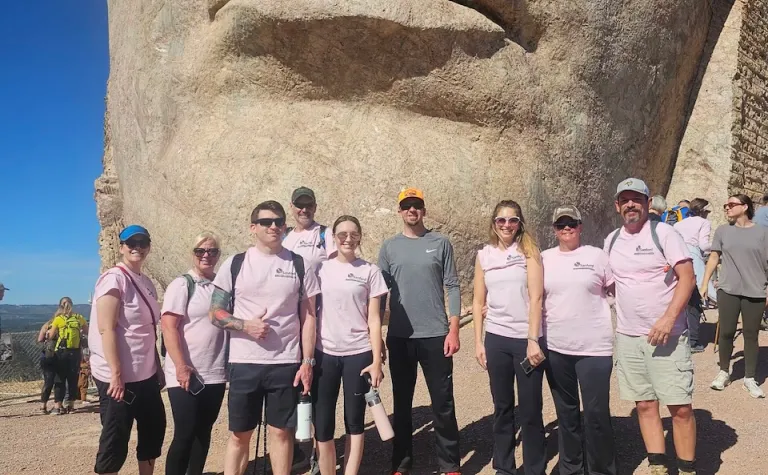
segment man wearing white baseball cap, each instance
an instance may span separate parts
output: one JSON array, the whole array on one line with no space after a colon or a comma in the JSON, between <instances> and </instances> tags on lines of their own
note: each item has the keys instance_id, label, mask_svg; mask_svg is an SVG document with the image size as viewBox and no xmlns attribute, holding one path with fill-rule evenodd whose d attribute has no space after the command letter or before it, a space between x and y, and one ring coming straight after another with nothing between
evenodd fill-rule
<instances>
[{"instance_id":1,"label":"man wearing white baseball cap","mask_svg":"<svg viewBox=\"0 0 768 475\"><path fill-rule=\"evenodd\" d=\"M677 464L680 474L695 474L696 425L692 408L693 372L685 309L695 287L695 279L691 259L683 239L670 225L648 220L649 189L641 179L630 178L619 183L615 197L615 208L622 218L624 225L607 236L604 246L615 279L617 316L616 357L620 395L622 399L635 402L640 426L652 475L668 475L664 434L659 410L661 404L666 405L672 417Z\"/></svg>"}]
</instances>

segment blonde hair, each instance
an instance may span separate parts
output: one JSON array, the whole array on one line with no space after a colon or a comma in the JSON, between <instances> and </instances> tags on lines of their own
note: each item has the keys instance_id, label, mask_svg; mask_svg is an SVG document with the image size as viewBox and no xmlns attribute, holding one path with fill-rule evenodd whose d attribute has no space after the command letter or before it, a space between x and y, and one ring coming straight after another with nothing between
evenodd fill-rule
<instances>
[{"instance_id":1,"label":"blonde hair","mask_svg":"<svg viewBox=\"0 0 768 475\"><path fill-rule=\"evenodd\" d=\"M199 234L196 237L193 244L192 249L194 249L198 247L205 242L209 240L214 241L217 247L221 245L218 237L215 233L208 231L204 231Z\"/></svg>"},{"instance_id":2,"label":"blonde hair","mask_svg":"<svg viewBox=\"0 0 768 475\"><path fill-rule=\"evenodd\" d=\"M509 208L513 209L520 220L519 226L513 240L517 245L519 250L525 257L538 259L540 255L540 250L533 236L527 231L523 214L520 205L516 202L512 200L501 200L495 207L491 217L489 239L491 245L498 247L500 243L504 245L497 232L494 221L500 210L504 208Z\"/></svg>"},{"instance_id":3,"label":"blonde hair","mask_svg":"<svg viewBox=\"0 0 768 475\"><path fill-rule=\"evenodd\" d=\"M54 314L54 318L58 316L66 316L72 314L73 304L71 298L67 297L63 297L60 301L57 309Z\"/></svg>"}]
</instances>

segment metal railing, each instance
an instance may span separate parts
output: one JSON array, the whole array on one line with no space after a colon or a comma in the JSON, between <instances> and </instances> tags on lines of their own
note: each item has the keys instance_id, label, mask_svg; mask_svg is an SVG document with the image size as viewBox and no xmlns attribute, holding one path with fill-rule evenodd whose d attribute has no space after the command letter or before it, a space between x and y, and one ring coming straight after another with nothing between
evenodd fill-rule
<instances>
[{"instance_id":1,"label":"metal railing","mask_svg":"<svg viewBox=\"0 0 768 475\"><path fill-rule=\"evenodd\" d=\"M0 400L27 397L40 393L43 378L40 366L40 358L43 346L37 342L38 331L26 332L4 333L0 335Z\"/></svg>"}]
</instances>

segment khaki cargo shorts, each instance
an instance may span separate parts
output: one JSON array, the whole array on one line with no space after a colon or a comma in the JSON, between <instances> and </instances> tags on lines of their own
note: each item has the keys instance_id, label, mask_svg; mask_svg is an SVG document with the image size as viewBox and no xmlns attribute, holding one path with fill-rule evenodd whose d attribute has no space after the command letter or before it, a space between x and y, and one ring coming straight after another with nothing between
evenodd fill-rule
<instances>
[{"instance_id":1,"label":"khaki cargo shorts","mask_svg":"<svg viewBox=\"0 0 768 475\"><path fill-rule=\"evenodd\" d=\"M662 405L686 405L692 403L694 365L692 361L687 332L679 336L670 337L666 346L653 346L647 342L647 336L629 336L616 333L616 346L617 373L621 400L636 401L658 400Z\"/></svg>"}]
</instances>

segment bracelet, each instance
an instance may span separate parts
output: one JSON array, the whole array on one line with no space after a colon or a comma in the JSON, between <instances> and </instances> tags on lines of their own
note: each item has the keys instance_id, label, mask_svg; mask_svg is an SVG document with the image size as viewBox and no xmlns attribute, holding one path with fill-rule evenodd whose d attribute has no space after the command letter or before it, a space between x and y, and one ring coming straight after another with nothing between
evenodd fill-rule
<instances>
[{"instance_id":1,"label":"bracelet","mask_svg":"<svg viewBox=\"0 0 768 475\"><path fill-rule=\"evenodd\" d=\"M538 343L539 339L538 338L528 337L527 339L534 342Z\"/></svg>"}]
</instances>

